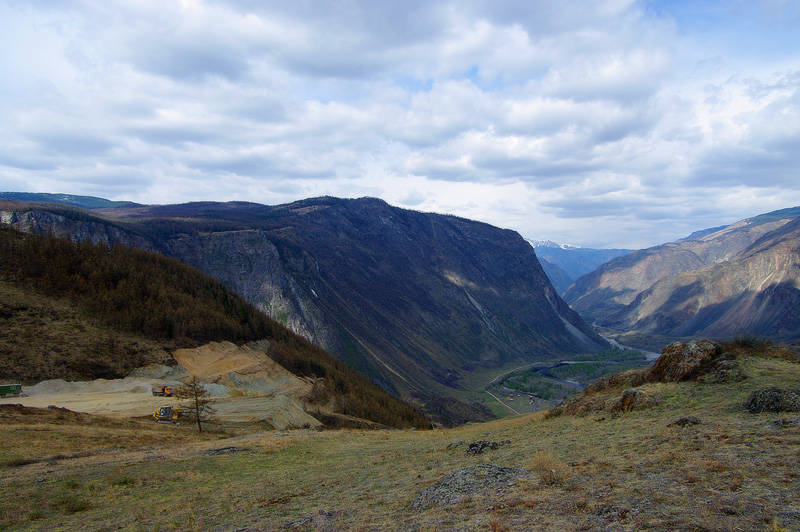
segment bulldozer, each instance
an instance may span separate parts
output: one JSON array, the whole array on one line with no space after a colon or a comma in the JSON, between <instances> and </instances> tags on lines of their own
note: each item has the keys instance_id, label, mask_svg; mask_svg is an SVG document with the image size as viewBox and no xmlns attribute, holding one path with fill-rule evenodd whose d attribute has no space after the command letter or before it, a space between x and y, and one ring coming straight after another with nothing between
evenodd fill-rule
<instances>
[{"instance_id":1,"label":"bulldozer","mask_svg":"<svg viewBox=\"0 0 800 532\"><path fill-rule=\"evenodd\" d=\"M165 423L176 424L179 417L179 410L170 406L162 406L153 412L153 416L154 420L159 423Z\"/></svg>"}]
</instances>

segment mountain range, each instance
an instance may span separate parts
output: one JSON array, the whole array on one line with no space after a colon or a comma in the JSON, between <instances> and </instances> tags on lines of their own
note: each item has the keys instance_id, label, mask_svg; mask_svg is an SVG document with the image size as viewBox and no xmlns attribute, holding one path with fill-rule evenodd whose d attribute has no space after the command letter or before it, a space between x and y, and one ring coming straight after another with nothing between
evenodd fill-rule
<instances>
[{"instance_id":1,"label":"mountain range","mask_svg":"<svg viewBox=\"0 0 800 532\"><path fill-rule=\"evenodd\" d=\"M458 400L471 401L469 380L476 372L568 356L572 354L603 349L607 344L560 298L545 275L531 246L515 232L456 217L403 210L373 198L350 200L325 197L276 206L239 202L221 203L207 202L160 206L127 206L85 210L53 205L6 202L0 207L3 221L22 231L63 236L76 241L119 243L172 256L211 275L275 319L357 369L390 392L425 406L429 413L466 421L477 409Z\"/></svg>"},{"instance_id":2,"label":"mountain range","mask_svg":"<svg viewBox=\"0 0 800 532\"><path fill-rule=\"evenodd\" d=\"M586 248L565 244L561 244L548 240L529 240L534 248L543 268L556 289L563 295L575 280L593 271L603 264L617 257L625 255L633 251L628 249L604 249Z\"/></svg>"},{"instance_id":3,"label":"mountain range","mask_svg":"<svg viewBox=\"0 0 800 532\"><path fill-rule=\"evenodd\" d=\"M677 241L637 251L612 260L577 280L565 294L565 299L587 319L599 325L634 333L674 336L705 335L717 337L731 337L738 334L762 335L780 339L800 338L800 318L796 309L800 296L800 207L771 212L728 225L700 231Z\"/></svg>"},{"instance_id":4,"label":"mountain range","mask_svg":"<svg viewBox=\"0 0 800 532\"><path fill-rule=\"evenodd\" d=\"M257 415L276 415L329 426L372 424L399 427L430 427L430 420L409 405L392 396L342 362L281 326L212 278L176 260L125 246L70 242L61 238L21 233L5 226L0 231L0 382L41 383L57 390L67 380L92 386L96 392L135 373L159 376L186 370L186 355L181 359L177 353L198 350L208 359L209 351L227 353L234 359L217 366L217 372L229 385L243 387L258 404ZM260 363L236 364L243 356ZM280 396L274 405L266 397ZM111 406L100 398L100 408ZM232 342L243 346L244 356ZM314 418L303 412L312 409Z\"/></svg>"}]
</instances>

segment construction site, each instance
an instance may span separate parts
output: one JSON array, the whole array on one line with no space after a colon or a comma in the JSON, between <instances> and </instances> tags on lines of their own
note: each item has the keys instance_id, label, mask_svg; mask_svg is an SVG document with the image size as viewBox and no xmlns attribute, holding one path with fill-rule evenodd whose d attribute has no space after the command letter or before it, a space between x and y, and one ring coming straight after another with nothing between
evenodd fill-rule
<instances>
[{"instance_id":1,"label":"construction site","mask_svg":"<svg viewBox=\"0 0 800 532\"><path fill-rule=\"evenodd\" d=\"M216 420L225 424L256 425L280 430L294 427L315 428L321 426L321 422L306 412L306 400L314 386L312 381L295 376L274 361L262 350L247 346L238 346L229 342L213 342L197 348L175 350L173 354L176 364L172 366L157 364L138 368L122 379L98 379L90 381L69 382L61 379L46 380L31 386L23 386L19 395L10 393L0 399L0 404L20 404L24 406L41 408L52 407L65 408L72 411L118 418L135 418L150 417L162 407L170 407L176 410L188 400L175 397L174 390L182 384L196 378L212 400ZM315 404L314 409L327 414L332 408Z\"/></svg>"}]
</instances>

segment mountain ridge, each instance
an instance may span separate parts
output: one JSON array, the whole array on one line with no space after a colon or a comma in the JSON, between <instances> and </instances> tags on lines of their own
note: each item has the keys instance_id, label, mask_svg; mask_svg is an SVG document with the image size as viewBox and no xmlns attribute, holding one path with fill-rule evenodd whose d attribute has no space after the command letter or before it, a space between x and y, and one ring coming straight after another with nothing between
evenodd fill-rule
<instances>
[{"instance_id":1,"label":"mountain ridge","mask_svg":"<svg viewBox=\"0 0 800 532\"><path fill-rule=\"evenodd\" d=\"M515 232L453 216L423 213L393 207L381 200L369 198L350 200L322 196L275 207L249 203L195 203L178 205L127 207L74 214L79 220L27 205L5 206L3 220L34 232L50 232L73 239L123 243L162 252L207 272L288 327L332 352L388 390L424 404L436 397L472 397L463 380L476 371L602 349L606 343L560 299L542 270L532 247Z\"/></svg>"},{"instance_id":2,"label":"mountain ridge","mask_svg":"<svg viewBox=\"0 0 800 532\"><path fill-rule=\"evenodd\" d=\"M800 288L800 273L798 269L798 249L800 241L800 208L796 207L771 212L739 221L729 225L694 232L693 237L637 251L612 261L576 281L564 296L574 308L600 325L631 334L644 334L683 337L697 335L732 337L737 334L767 335L784 341L800 337L800 317L792 310Z\"/></svg>"},{"instance_id":3,"label":"mountain ridge","mask_svg":"<svg viewBox=\"0 0 800 532\"><path fill-rule=\"evenodd\" d=\"M391 426L430 426L422 414L380 388L337 359L267 317L216 280L187 265L155 253L117 245L108 248L105 244L75 243L54 237L22 233L0 226L0 312L5 330L15 332L0 339L0 378L28 382L57 378L74 380L117 379L127 376L132 370L151 363L175 365L174 354L178 348L196 348L209 342L222 341L259 346L274 362L299 377L319 382L318 395L333 402L335 411Z\"/></svg>"},{"instance_id":4,"label":"mountain ridge","mask_svg":"<svg viewBox=\"0 0 800 532\"><path fill-rule=\"evenodd\" d=\"M578 246L557 243L549 240L527 240L535 249L538 258L542 259L549 264L545 268L551 280L559 289L559 293L563 296L571 284L580 277L591 272L607 262L617 257L626 255L632 251L627 249L607 249L585 248Z\"/></svg>"}]
</instances>

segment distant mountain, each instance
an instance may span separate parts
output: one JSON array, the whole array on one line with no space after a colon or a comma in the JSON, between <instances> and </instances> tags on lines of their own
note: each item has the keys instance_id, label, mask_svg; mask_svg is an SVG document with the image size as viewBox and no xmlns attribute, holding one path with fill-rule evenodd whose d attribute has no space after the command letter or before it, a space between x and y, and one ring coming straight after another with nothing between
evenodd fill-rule
<instances>
[{"instance_id":1,"label":"distant mountain","mask_svg":"<svg viewBox=\"0 0 800 532\"><path fill-rule=\"evenodd\" d=\"M140 204L128 201L113 201L102 198L89 196L80 196L65 194L37 193L19 192L0 192L0 198L2 198L19 201L57 203L87 209L93 209L132 206L139 206Z\"/></svg>"},{"instance_id":2,"label":"distant mountain","mask_svg":"<svg viewBox=\"0 0 800 532\"><path fill-rule=\"evenodd\" d=\"M567 244L561 244L547 240L529 240L531 244L535 249L537 257L560 269L559 270L543 265L548 275L552 272L551 282L556 286L560 294L564 294L569 286L578 278L594 270L608 261L631 252L631 250L623 249L604 249L584 248Z\"/></svg>"},{"instance_id":3,"label":"distant mountain","mask_svg":"<svg viewBox=\"0 0 800 532\"><path fill-rule=\"evenodd\" d=\"M476 410L454 399L471 397L468 382L475 371L528 363L598 349L607 345L557 294L542 269L531 246L515 232L460 218L399 209L376 199L317 198L274 207L242 202L132 207L94 211L103 217L80 211L24 205L0 205L3 220L24 231L62 235L73 239L123 243L164 253L207 272L277 320L369 376L387 390L414 400L442 418L467 420Z\"/></svg>"},{"instance_id":4,"label":"distant mountain","mask_svg":"<svg viewBox=\"0 0 800 532\"><path fill-rule=\"evenodd\" d=\"M797 310L800 292L800 207L772 212L709 231L700 231L685 239L635 252L613 260L575 282L565 296L575 309L600 325L641 333L674 336L702 335L727 336L743 333L772 336L783 339L800 337L800 315Z\"/></svg>"},{"instance_id":5,"label":"distant mountain","mask_svg":"<svg viewBox=\"0 0 800 532\"><path fill-rule=\"evenodd\" d=\"M549 240L528 240L534 248L543 248L562 249L566 250L575 249L581 249L581 247L569 244L559 243Z\"/></svg>"}]
</instances>

